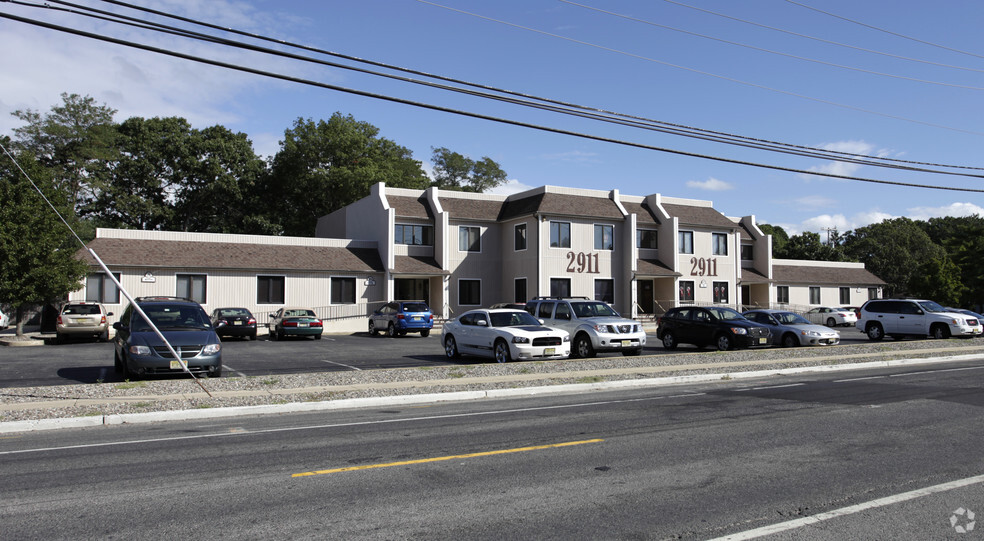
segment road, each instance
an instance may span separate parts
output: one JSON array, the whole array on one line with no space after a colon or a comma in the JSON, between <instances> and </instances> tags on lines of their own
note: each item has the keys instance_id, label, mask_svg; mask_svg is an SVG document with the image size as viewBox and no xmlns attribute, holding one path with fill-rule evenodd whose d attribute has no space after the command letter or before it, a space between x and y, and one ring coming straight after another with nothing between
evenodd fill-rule
<instances>
[{"instance_id":1,"label":"road","mask_svg":"<svg viewBox=\"0 0 984 541\"><path fill-rule=\"evenodd\" d=\"M223 342L223 360L227 376L263 376L302 373L480 363L489 362L483 359L466 357L452 363L447 360L438 333L425 338L414 335L399 338L371 337L365 333L347 335L325 335L322 340L296 339L281 341L228 339ZM0 388L122 381L122 376L113 371L113 344L107 343L76 341L66 344L29 347L0 347ZM842 342L846 344L867 343L867 337L852 328L841 328ZM653 335L649 335L644 354L655 355L667 353ZM678 351L697 350L691 346L682 346Z\"/></svg>"},{"instance_id":2,"label":"road","mask_svg":"<svg viewBox=\"0 0 984 541\"><path fill-rule=\"evenodd\" d=\"M975 362L773 378L612 392L408 407L23 433L0 440L0 525L3 539L183 538L386 539L710 539L775 525L780 531L768 539L961 539L949 520L966 529L967 512L984 511L981 442L984 358ZM787 522L831 511L832 518L803 526Z\"/></svg>"}]
</instances>

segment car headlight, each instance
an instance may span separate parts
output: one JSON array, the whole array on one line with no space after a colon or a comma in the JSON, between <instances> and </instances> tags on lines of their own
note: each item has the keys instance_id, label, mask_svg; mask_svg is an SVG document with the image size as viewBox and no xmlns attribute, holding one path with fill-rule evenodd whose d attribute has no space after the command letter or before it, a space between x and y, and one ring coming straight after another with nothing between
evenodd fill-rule
<instances>
[{"instance_id":1,"label":"car headlight","mask_svg":"<svg viewBox=\"0 0 984 541\"><path fill-rule=\"evenodd\" d=\"M594 325L593 327L597 332L606 333L610 333L611 331L608 325L598 324L600 325Z\"/></svg>"},{"instance_id":2,"label":"car headlight","mask_svg":"<svg viewBox=\"0 0 984 541\"><path fill-rule=\"evenodd\" d=\"M136 355L150 355L150 349L148 346L136 345L131 345L129 349L129 353Z\"/></svg>"},{"instance_id":3,"label":"car headlight","mask_svg":"<svg viewBox=\"0 0 984 541\"><path fill-rule=\"evenodd\" d=\"M523 344L530 343L530 338L523 336L513 336L512 338L512 342L518 344Z\"/></svg>"},{"instance_id":4,"label":"car headlight","mask_svg":"<svg viewBox=\"0 0 984 541\"><path fill-rule=\"evenodd\" d=\"M816 331L803 331L803 334L807 336L814 337L818 337L822 334Z\"/></svg>"},{"instance_id":5,"label":"car headlight","mask_svg":"<svg viewBox=\"0 0 984 541\"><path fill-rule=\"evenodd\" d=\"M570 342L570 337L569 335L565 335L563 338L563 342Z\"/></svg>"},{"instance_id":6,"label":"car headlight","mask_svg":"<svg viewBox=\"0 0 984 541\"><path fill-rule=\"evenodd\" d=\"M731 327L730 329L732 333L740 335L746 335L748 330L742 327Z\"/></svg>"},{"instance_id":7,"label":"car headlight","mask_svg":"<svg viewBox=\"0 0 984 541\"><path fill-rule=\"evenodd\" d=\"M221 344L208 344L202 349L202 354L207 355L213 355L219 352L221 348Z\"/></svg>"}]
</instances>

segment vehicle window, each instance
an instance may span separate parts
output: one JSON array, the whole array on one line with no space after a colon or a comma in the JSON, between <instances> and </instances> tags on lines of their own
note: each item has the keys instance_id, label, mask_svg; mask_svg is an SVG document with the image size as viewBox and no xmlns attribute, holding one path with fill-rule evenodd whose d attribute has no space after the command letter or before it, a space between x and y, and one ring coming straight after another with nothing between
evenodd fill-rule
<instances>
[{"instance_id":1,"label":"vehicle window","mask_svg":"<svg viewBox=\"0 0 984 541\"><path fill-rule=\"evenodd\" d=\"M618 317L618 315L608 304L601 302L579 302L575 303L572 303L574 312L578 317L583 317L610 316Z\"/></svg>"},{"instance_id":2,"label":"vehicle window","mask_svg":"<svg viewBox=\"0 0 984 541\"><path fill-rule=\"evenodd\" d=\"M699 310L694 312L693 317L694 320L702 322L709 322L711 319L711 314L704 310Z\"/></svg>"},{"instance_id":3,"label":"vehicle window","mask_svg":"<svg viewBox=\"0 0 984 541\"><path fill-rule=\"evenodd\" d=\"M666 317L674 319L680 319L687 320L691 319L691 315L693 311L691 308L682 308L669 311L666 315Z\"/></svg>"},{"instance_id":4,"label":"vehicle window","mask_svg":"<svg viewBox=\"0 0 984 541\"><path fill-rule=\"evenodd\" d=\"M250 314L244 309L225 309L219 311L219 316L222 317L244 316L248 316Z\"/></svg>"},{"instance_id":5,"label":"vehicle window","mask_svg":"<svg viewBox=\"0 0 984 541\"><path fill-rule=\"evenodd\" d=\"M66 305L61 313L71 315L77 314L80 315L86 315L101 314L100 305Z\"/></svg>"},{"instance_id":6,"label":"vehicle window","mask_svg":"<svg viewBox=\"0 0 984 541\"><path fill-rule=\"evenodd\" d=\"M555 319L567 320L571 320L571 307L566 303L560 303L557 305Z\"/></svg>"},{"instance_id":7,"label":"vehicle window","mask_svg":"<svg viewBox=\"0 0 984 541\"><path fill-rule=\"evenodd\" d=\"M491 323L493 327L500 327L523 326L530 325L539 326L540 324L538 320L526 312L515 311L517 312L506 312L490 313Z\"/></svg>"},{"instance_id":8,"label":"vehicle window","mask_svg":"<svg viewBox=\"0 0 984 541\"><path fill-rule=\"evenodd\" d=\"M485 322L486 326L488 325L488 319L485 313L478 313L474 314L474 324L478 326L481 322Z\"/></svg>"},{"instance_id":9,"label":"vehicle window","mask_svg":"<svg viewBox=\"0 0 984 541\"><path fill-rule=\"evenodd\" d=\"M749 320L762 323L768 323L768 315L761 313L746 313L745 316Z\"/></svg>"},{"instance_id":10,"label":"vehicle window","mask_svg":"<svg viewBox=\"0 0 984 541\"><path fill-rule=\"evenodd\" d=\"M789 325L812 324L806 319L798 314L790 312L785 312L774 314L780 323Z\"/></svg>"},{"instance_id":11,"label":"vehicle window","mask_svg":"<svg viewBox=\"0 0 984 541\"><path fill-rule=\"evenodd\" d=\"M207 328L211 326L205 313L201 310L192 306L142 306L144 311L151 320L160 330L177 329L198 329ZM150 325L137 313L133 322L133 332L146 332L152 330Z\"/></svg>"},{"instance_id":12,"label":"vehicle window","mask_svg":"<svg viewBox=\"0 0 984 541\"><path fill-rule=\"evenodd\" d=\"M942 306L935 302L931 301L923 301L916 304L918 304L924 310L928 312L945 312L945 310Z\"/></svg>"},{"instance_id":13,"label":"vehicle window","mask_svg":"<svg viewBox=\"0 0 984 541\"><path fill-rule=\"evenodd\" d=\"M537 314L541 318L549 318L552 316L553 308L555 303L549 302L544 302L539 305Z\"/></svg>"},{"instance_id":14,"label":"vehicle window","mask_svg":"<svg viewBox=\"0 0 984 541\"><path fill-rule=\"evenodd\" d=\"M424 312L429 311L429 307L423 303L405 303L403 306L404 312Z\"/></svg>"},{"instance_id":15,"label":"vehicle window","mask_svg":"<svg viewBox=\"0 0 984 541\"><path fill-rule=\"evenodd\" d=\"M734 310L726 308L712 308L706 309L715 317L720 320L744 320L745 318L741 314Z\"/></svg>"}]
</instances>

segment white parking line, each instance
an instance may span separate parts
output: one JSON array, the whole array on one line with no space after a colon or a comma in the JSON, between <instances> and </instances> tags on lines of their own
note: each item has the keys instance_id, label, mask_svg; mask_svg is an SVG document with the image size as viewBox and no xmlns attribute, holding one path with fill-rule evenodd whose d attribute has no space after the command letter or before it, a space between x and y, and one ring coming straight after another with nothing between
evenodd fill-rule
<instances>
[{"instance_id":1,"label":"white parking line","mask_svg":"<svg viewBox=\"0 0 984 541\"><path fill-rule=\"evenodd\" d=\"M321 362L332 364L344 367L356 371L361 371L361 369L357 367L352 366L343 364L328 360L321 360Z\"/></svg>"},{"instance_id":2,"label":"white parking line","mask_svg":"<svg viewBox=\"0 0 984 541\"><path fill-rule=\"evenodd\" d=\"M248 377L246 374L232 367L227 364L223 363L223 368L226 370L230 370L236 373L238 376L243 377Z\"/></svg>"},{"instance_id":3,"label":"white parking line","mask_svg":"<svg viewBox=\"0 0 984 541\"><path fill-rule=\"evenodd\" d=\"M725 536L710 541L731 541L746 540L786 531L817 523L834 518L858 513L867 510L894 504L975 484L984 483L984 475L972 477L915 490L823 513Z\"/></svg>"},{"instance_id":4,"label":"white parking line","mask_svg":"<svg viewBox=\"0 0 984 541\"><path fill-rule=\"evenodd\" d=\"M848 382L861 381L866 380L879 379L883 379L887 376L870 376L868 377L850 378L848 379L834 380L833 383Z\"/></svg>"}]
</instances>

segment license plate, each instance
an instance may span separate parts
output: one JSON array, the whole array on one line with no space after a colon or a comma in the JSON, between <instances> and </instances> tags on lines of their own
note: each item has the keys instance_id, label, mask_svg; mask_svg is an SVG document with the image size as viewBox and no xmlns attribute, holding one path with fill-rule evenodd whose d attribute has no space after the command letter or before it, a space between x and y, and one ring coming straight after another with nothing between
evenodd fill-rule
<instances>
[{"instance_id":1,"label":"license plate","mask_svg":"<svg viewBox=\"0 0 984 541\"><path fill-rule=\"evenodd\" d=\"M235 321L234 320L233 325L242 325L242 321Z\"/></svg>"},{"instance_id":2,"label":"license plate","mask_svg":"<svg viewBox=\"0 0 984 541\"><path fill-rule=\"evenodd\" d=\"M544 351L544 355L552 355L556 354L556 348L545 348Z\"/></svg>"},{"instance_id":3,"label":"license plate","mask_svg":"<svg viewBox=\"0 0 984 541\"><path fill-rule=\"evenodd\" d=\"M181 362L176 360L171 360L170 363L170 369L173 370L183 370L183 368Z\"/></svg>"},{"instance_id":4,"label":"license plate","mask_svg":"<svg viewBox=\"0 0 984 541\"><path fill-rule=\"evenodd\" d=\"M309 327L309 323L298 323L297 326L300 327Z\"/></svg>"},{"instance_id":5,"label":"license plate","mask_svg":"<svg viewBox=\"0 0 984 541\"><path fill-rule=\"evenodd\" d=\"M415 316L411 318L413 322L414 321L421 321L424 319L420 316Z\"/></svg>"},{"instance_id":6,"label":"license plate","mask_svg":"<svg viewBox=\"0 0 984 541\"><path fill-rule=\"evenodd\" d=\"M766 344L768 341L768 339L764 337L760 337L762 338L759 338L759 343L762 344Z\"/></svg>"},{"instance_id":7,"label":"license plate","mask_svg":"<svg viewBox=\"0 0 984 541\"><path fill-rule=\"evenodd\" d=\"M624 347L630 347L632 344L633 343L629 340L622 340L621 342L621 346Z\"/></svg>"},{"instance_id":8,"label":"license plate","mask_svg":"<svg viewBox=\"0 0 984 541\"><path fill-rule=\"evenodd\" d=\"M94 319L90 318L80 318L75 321L80 324L87 325L92 324L94 323Z\"/></svg>"}]
</instances>

